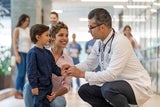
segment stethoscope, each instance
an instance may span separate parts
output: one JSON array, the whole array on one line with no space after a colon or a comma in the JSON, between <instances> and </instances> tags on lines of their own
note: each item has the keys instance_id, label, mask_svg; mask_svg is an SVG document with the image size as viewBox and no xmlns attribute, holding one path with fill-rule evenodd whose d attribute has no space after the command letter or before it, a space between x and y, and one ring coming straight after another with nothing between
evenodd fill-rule
<instances>
[{"instance_id":1,"label":"stethoscope","mask_svg":"<svg viewBox=\"0 0 160 107\"><path fill-rule=\"evenodd\" d=\"M111 51L111 48L112 44L115 34L115 30L113 28L113 34L112 35L104 45L103 50L104 53L105 49L105 48L107 44L111 41L110 46L108 53L108 55ZM99 46L99 51L100 53L101 46Z\"/></svg>"}]
</instances>

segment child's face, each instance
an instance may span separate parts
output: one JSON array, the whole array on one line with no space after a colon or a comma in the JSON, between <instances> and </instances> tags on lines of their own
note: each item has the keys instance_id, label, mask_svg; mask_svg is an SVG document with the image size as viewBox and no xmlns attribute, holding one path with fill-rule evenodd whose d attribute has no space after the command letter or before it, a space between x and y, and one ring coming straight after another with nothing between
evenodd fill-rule
<instances>
[{"instance_id":1,"label":"child's face","mask_svg":"<svg viewBox=\"0 0 160 107\"><path fill-rule=\"evenodd\" d=\"M50 40L49 31L49 30L45 32L40 35L39 34L37 41L38 39L38 44L42 46L43 47L47 45L49 45Z\"/></svg>"},{"instance_id":2,"label":"child's face","mask_svg":"<svg viewBox=\"0 0 160 107\"><path fill-rule=\"evenodd\" d=\"M63 28L61 29L60 29L58 33L57 33L55 38L54 39L54 45L57 47L61 48L65 48L68 42L68 30Z\"/></svg>"}]
</instances>

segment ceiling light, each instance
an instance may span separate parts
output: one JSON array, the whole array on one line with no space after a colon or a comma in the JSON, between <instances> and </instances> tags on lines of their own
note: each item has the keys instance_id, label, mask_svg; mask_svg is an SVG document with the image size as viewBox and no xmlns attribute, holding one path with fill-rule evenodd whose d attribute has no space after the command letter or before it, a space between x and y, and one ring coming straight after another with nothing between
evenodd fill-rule
<instances>
[{"instance_id":1,"label":"ceiling light","mask_svg":"<svg viewBox=\"0 0 160 107\"><path fill-rule=\"evenodd\" d=\"M142 9L151 8L151 6L143 5L127 5L127 8L136 9Z\"/></svg>"},{"instance_id":2,"label":"ceiling light","mask_svg":"<svg viewBox=\"0 0 160 107\"><path fill-rule=\"evenodd\" d=\"M112 7L117 8L124 8L124 6L122 5L115 5Z\"/></svg>"},{"instance_id":3,"label":"ceiling light","mask_svg":"<svg viewBox=\"0 0 160 107\"><path fill-rule=\"evenodd\" d=\"M128 2L128 0L80 0L83 2Z\"/></svg>"},{"instance_id":4,"label":"ceiling light","mask_svg":"<svg viewBox=\"0 0 160 107\"><path fill-rule=\"evenodd\" d=\"M158 3L154 2L153 5L158 6L160 6L160 3Z\"/></svg>"},{"instance_id":5,"label":"ceiling light","mask_svg":"<svg viewBox=\"0 0 160 107\"><path fill-rule=\"evenodd\" d=\"M144 16L136 17L138 16L129 16L131 15L127 16L129 15L126 15L122 16L122 21L127 22L145 22L145 20L146 20ZM118 17L114 17L113 20L114 21L119 21L119 18Z\"/></svg>"},{"instance_id":6,"label":"ceiling light","mask_svg":"<svg viewBox=\"0 0 160 107\"><path fill-rule=\"evenodd\" d=\"M145 19L124 19L121 21L126 22L145 22ZM114 19L113 21L119 22L119 19Z\"/></svg>"},{"instance_id":7,"label":"ceiling light","mask_svg":"<svg viewBox=\"0 0 160 107\"><path fill-rule=\"evenodd\" d=\"M156 0L131 0L134 2L154 2Z\"/></svg>"}]
</instances>

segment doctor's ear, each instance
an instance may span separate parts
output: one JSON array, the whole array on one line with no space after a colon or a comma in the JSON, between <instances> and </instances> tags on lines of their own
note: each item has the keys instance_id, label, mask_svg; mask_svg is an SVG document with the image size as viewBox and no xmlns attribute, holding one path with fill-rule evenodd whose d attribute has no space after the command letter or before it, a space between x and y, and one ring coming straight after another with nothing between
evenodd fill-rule
<instances>
[{"instance_id":1,"label":"doctor's ear","mask_svg":"<svg viewBox=\"0 0 160 107\"><path fill-rule=\"evenodd\" d=\"M107 26L104 24L103 23L100 27L102 28L100 29L106 29Z\"/></svg>"}]
</instances>

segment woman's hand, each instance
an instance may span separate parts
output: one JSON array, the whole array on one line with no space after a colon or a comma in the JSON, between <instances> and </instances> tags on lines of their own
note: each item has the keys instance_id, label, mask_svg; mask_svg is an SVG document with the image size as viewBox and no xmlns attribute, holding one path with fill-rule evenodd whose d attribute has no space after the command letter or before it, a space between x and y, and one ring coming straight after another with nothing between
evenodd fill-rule
<instances>
[{"instance_id":1,"label":"woman's hand","mask_svg":"<svg viewBox=\"0 0 160 107\"><path fill-rule=\"evenodd\" d=\"M21 58L18 54L16 57L16 62L19 64L21 62Z\"/></svg>"},{"instance_id":2,"label":"woman's hand","mask_svg":"<svg viewBox=\"0 0 160 107\"><path fill-rule=\"evenodd\" d=\"M55 92L52 92L51 95L47 95L47 98L50 102L54 100L57 96Z\"/></svg>"}]
</instances>

